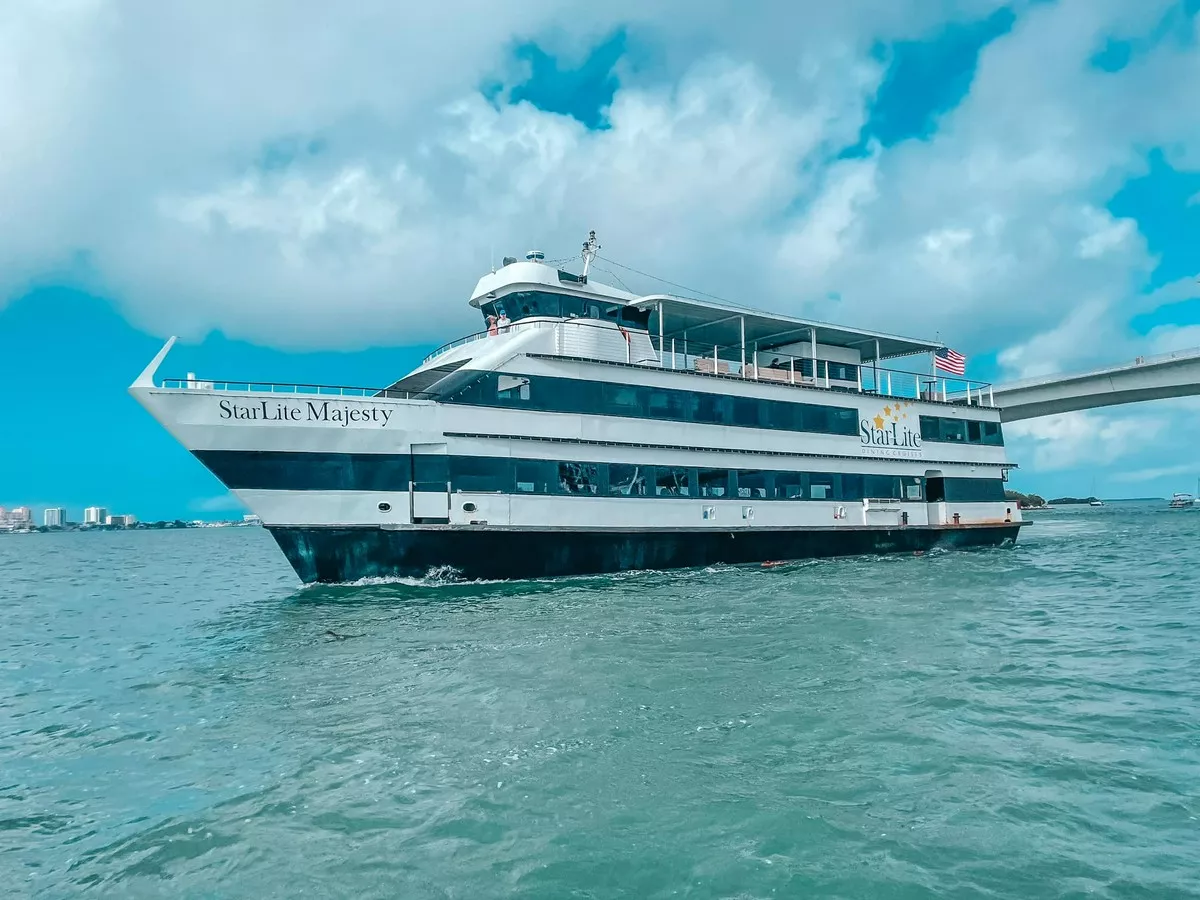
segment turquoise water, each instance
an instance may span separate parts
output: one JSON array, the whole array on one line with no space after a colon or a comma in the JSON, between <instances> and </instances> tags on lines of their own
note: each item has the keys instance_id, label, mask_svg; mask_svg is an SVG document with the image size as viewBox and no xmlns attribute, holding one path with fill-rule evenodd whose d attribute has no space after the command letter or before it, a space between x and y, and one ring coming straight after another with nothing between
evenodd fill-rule
<instances>
[{"instance_id":1,"label":"turquoise water","mask_svg":"<svg viewBox=\"0 0 1200 900\"><path fill-rule=\"evenodd\" d=\"M0 875L10 897L656 897L973 898L1200 896L1200 512L1117 505L1042 513L1015 549L811 562L772 569L729 569L512 584L395 584L302 588L262 530L0 536Z\"/></svg>"}]
</instances>

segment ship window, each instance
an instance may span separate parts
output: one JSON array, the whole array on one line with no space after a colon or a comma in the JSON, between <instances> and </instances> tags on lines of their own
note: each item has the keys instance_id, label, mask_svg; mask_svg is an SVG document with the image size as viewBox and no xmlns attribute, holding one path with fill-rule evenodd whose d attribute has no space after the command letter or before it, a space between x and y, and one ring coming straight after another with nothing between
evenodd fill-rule
<instances>
[{"instance_id":1,"label":"ship window","mask_svg":"<svg viewBox=\"0 0 1200 900\"><path fill-rule=\"evenodd\" d=\"M829 499L833 499L833 476L828 474L822 474L815 473L810 476L810 493L811 499L818 500Z\"/></svg>"},{"instance_id":2,"label":"ship window","mask_svg":"<svg viewBox=\"0 0 1200 900\"><path fill-rule=\"evenodd\" d=\"M920 426L921 436L923 440L935 441L940 441L940 419L936 417L924 416L920 416Z\"/></svg>"},{"instance_id":3,"label":"ship window","mask_svg":"<svg viewBox=\"0 0 1200 900\"><path fill-rule=\"evenodd\" d=\"M642 466L619 464L609 464L608 493L615 496L644 496L646 492L646 482L647 468Z\"/></svg>"},{"instance_id":4,"label":"ship window","mask_svg":"<svg viewBox=\"0 0 1200 900\"><path fill-rule=\"evenodd\" d=\"M655 468L656 496L690 496L690 470L686 468L660 466Z\"/></svg>"},{"instance_id":5,"label":"ship window","mask_svg":"<svg viewBox=\"0 0 1200 900\"><path fill-rule=\"evenodd\" d=\"M551 489L555 483L557 472L555 463L547 461L529 460L514 461L514 473L515 487L517 492L546 494L555 492Z\"/></svg>"},{"instance_id":6,"label":"ship window","mask_svg":"<svg viewBox=\"0 0 1200 900\"><path fill-rule=\"evenodd\" d=\"M649 309L644 310L631 306L626 306L621 308L621 313L620 318L621 322L638 329L647 330L651 313Z\"/></svg>"},{"instance_id":7,"label":"ship window","mask_svg":"<svg viewBox=\"0 0 1200 900\"><path fill-rule=\"evenodd\" d=\"M732 410L733 414L731 424L744 427L759 427L759 406L763 402L752 398L732 397Z\"/></svg>"},{"instance_id":8,"label":"ship window","mask_svg":"<svg viewBox=\"0 0 1200 900\"><path fill-rule=\"evenodd\" d=\"M825 407L829 410L830 422L830 432L834 434L849 435L856 434L858 426L856 409L842 407Z\"/></svg>"},{"instance_id":9,"label":"ship window","mask_svg":"<svg viewBox=\"0 0 1200 900\"><path fill-rule=\"evenodd\" d=\"M692 420L699 423L710 424L726 424L730 418L726 413L730 409L731 398L716 394L702 392L695 395L696 404L693 413Z\"/></svg>"},{"instance_id":10,"label":"ship window","mask_svg":"<svg viewBox=\"0 0 1200 900\"><path fill-rule=\"evenodd\" d=\"M843 363L831 363L828 364L829 375L830 379L844 381L854 382L857 378L857 366Z\"/></svg>"},{"instance_id":11,"label":"ship window","mask_svg":"<svg viewBox=\"0 0 1200 900\"><path fill-rule=\"evenodd\" d=\"M561 492L571 494L597 494L599 489L599 464L563 462L558 464L558 471L559 487Z\"/></svg>"},{"instance_id":12,"label":"ship window","mask_svg":"<svg viewBox=\"0 0 1200 900\"><path fill-rule=\"evenodd\" d=\"M697 474L697 482L700 496L713 497L723 497L727 495L729 488L730 474L729 470L709 469L700 469Z\"/></svg>"},{"instance_id":13,"label":"ship window","mask_svg":"<svg viewBox=\"0 0 1200 900\"><path fill-rule=\"evenodd\" d=\"M1003 441L1000 422L983 422L983 443L987 445L998 446L1003 446Z\"/></svg>"},{"instance_id":14,"label":"ship window","mask_svg":"<svg viewBox=\"0 0 1200 900\"><path fill-rule=\"evenodd\" d=\"M966 434L965 423L959 420L951 419L942 419L941 424L941 435L940 439L944 442L965 442Z\"/></svg>"},{"instance_id":15,"label":"ship window","mask_svg":"<svg viewBox=\"0 0 1200 900\"><path fill-rule=\"evenodd\" d=\"M1004 502L1003 480L994 478L944 478L946 502Z\"/></svg>"},{"instance_id":16,"label":"ship window","mask_svg":"<svg viewBox=\"0 0 1200 900\"><path fill-rule=\"evenodd\" d=\"M619 384L607 384L603 386L604 406L604 412L611 415L636 416L641 415L640 390L635 386Z\"/></svg>"},{"instance_id":17,"label":"ship window","mask_svg":"<svg viewBox=\"0 0 1200 900\"><path fill-rule=\"evenodd\" d=\"M864 497L875 499L900 499L902 495L898 477L894 476L872 475L863 476L864 484Z\"/></svg>"},{"instance_id":18,"label":"ship window","mask_svg":"<svg viewBox=\"0 0 1200 900\"><path fill-rule=\"evenodd\" d=\"M967 427L967 442L977 444L982 443L982 431L981 427L982 423L976 420L969 420L965 423Z\"/></svg>"},{"instance_id":19,"label":"ship window","mask_svg":"<svg viewBox=\"0 0 1200 900\"><path fill-rule=\"evenodd\" d=\"M822 432L830 432L832 423L828 407L809 405L803 409L803 426L805 431Z\"/></svg>"},{"instance_id":20,"label":"ship window","mask_svg":"<svg viewBox=\"0 0 1200 900\"><path fill-rule=\"evenodd\" d=\"M525 405L553 412L608 415L809 432L845 435L857 434L857 411L853 408L764 400L704 392L694 392L543 376L528 376L515 374L467 372L448 376L439 383L443 402L488 406Z\"/></svg>"},{"instance_id":21,"label":"ship window","mask_svg":"<svg viewBox=\"0 0 1200 900\"><path fill-rule=\"evenodd\" d=\"M454 456L450 458L450 480L453 491L491 492L508 492L511 488L511 472L510 461L504 458L486 457ZM413 459L424 459L435 458L417 456Z\"/></svg>"},{"instance_id":22,"label":"ship window","mask_svg":"<svg viewBox=\"0 0 1200 900\"><path fill-rule=\"evenodd\" d=\"M838 495L838 499L849 501L861 500L867 495L864 491L864 476L855 474L843 474L841 477L841 489Z\"/></svg>"},{"instance_id":23,"label":"ship window","mask_svg":"<svg viewBox=\"0 0 1200 900\"><path fill-rule=\"evenodd\" d=\"M757 470L740 470L735 473L736 477L737 493L739 498L760 499L768 499L769 491L773 490L773 479L771 473Z\"/></svg>"},{"instance_id":24,"label":"ship window","mask_svg":"<svg viewBox=\"0 0 1200 900\"><path fill-rule=\"evenodd\" d=\"M805 495L803 474L798 472L776 472L774 478L776 499L803 499Z\"/></svg>"},{"instance_id":25,"label":"ship window","mask_svg":"<svg viewBox=\"0 0 1200 900\"><path fill-rule=\"evenodd\" d=\"M646 398L646 412L650 418L678 421L685 421L690 418L689 397L687 392L650 388L645 390Z\"/></svg>"},{"instance_id":26,"label":"ship window","mask_svg":"<svg viewBox=\"0 0 1200 900\"><path fill-rule=\"evenodd\" d=\"M498 374L496 384L496 395L498 400L503 403L516 403L531 400L530 388L531 379L526 376L518 376Z\"/></svg>"},{"instance_id":27,"label":"ship window","mask_svg":"<svg viewBox=\"0 0 1200 900\"><path fill-rule=\"evenodd\" d=\"M564 295L560 297L560 313L563 318L578 317L582 315L583 311L583 300L578 297Z\"/></svg>"},{"instance_id":28,"label":"ship window","mask_svg":"<svg viewBox=\"0 0 1200 900\"><path fill-rule=\"evenodd\" d=\"M901 482L904 494L903 499L911 501L920 501L922 498L922 478L915 476L901 476Z\"/></svg>"}]
</instances>

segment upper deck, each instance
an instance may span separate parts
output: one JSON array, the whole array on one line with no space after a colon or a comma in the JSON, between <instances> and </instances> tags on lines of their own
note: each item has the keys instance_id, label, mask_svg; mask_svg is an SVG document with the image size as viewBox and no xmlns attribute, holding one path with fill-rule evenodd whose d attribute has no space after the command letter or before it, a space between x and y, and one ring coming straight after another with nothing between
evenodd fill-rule
<instances>
[{"instance_id":1,"label":"upper deck","mask_svg":"<svg viewBox=\"0 0 1200 900\"><path fill-rule=\"evenodd\" d=\"M552 355L619 364L663 368L692 373L946 403L993 406L990 383L937 373L932 358L942 343L768 312L725 302L666 294L635 295L531 259L525 262L510 262L479 280L470 301L492 323L488 329L451 341L429 355L419 370L392 387L400 386L432 366L468 360L483 348L469 346L489 337L522 332L529 328L555 330Z\"/></svg>"}]
</instances>

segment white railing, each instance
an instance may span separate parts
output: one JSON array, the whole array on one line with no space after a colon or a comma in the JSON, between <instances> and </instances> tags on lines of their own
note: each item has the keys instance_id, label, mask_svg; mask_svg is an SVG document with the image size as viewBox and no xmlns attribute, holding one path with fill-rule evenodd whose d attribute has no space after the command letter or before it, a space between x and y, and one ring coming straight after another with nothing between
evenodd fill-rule
<instances>
[{"instance_id":1,"label":"white railing","mask_svg":"<svg viewBox=\"0 0 1200 900\"><path fill-rule=\"evenodd\" d=\"M513 323L498 331L497 336L530 331L554 330L552 347L539 346L537 351L551 355L689 372L693 374L742 379L957 405L995 406L991 383L822 359L783 354L773 350L756 351L749 347L715 345L664 337L660 351L658 334L586 318L556 319L539 317ZM432 394L358 387L252 382L201 382L193 378L164 380L164 387L250 392L387 397L401 399L431 399ZM481 331L443 345L425 358L424 365L455 348L493 336Z\"/></svg>"},{"instance_id":2,"label":"white railing","mask_svg":"<svg viewBox=\"0 0 1200 900\"><path fill-rule=\"evenodd\" d=\"M238 381L217 381L190 379L166 378L160 382L161 388L217 391L226 392L282 394L309 396L377 397L393 399L428 399L432 396L421 392L399 391L387 389L363 387L308 384L294 384Z\"/></svg>"}]
</instances>

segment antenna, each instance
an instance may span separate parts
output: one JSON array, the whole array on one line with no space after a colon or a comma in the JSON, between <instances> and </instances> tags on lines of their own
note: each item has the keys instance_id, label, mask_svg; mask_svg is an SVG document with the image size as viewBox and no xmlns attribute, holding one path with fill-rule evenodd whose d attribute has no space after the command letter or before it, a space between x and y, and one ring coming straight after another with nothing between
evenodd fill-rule
<instances>
[{"instance_id":1,"label":"antenna","mask_svg":"<svg viewBox=\"0 0 1200 900\"><path fill-rule=\"evenodd\" d=\"M590 230L588 240L583 243L582 250L582 256L584 264L583 268L582 277L586 278L591 264L601 247L598 243L595 230Z\"/></svg>"}]
</instances>

